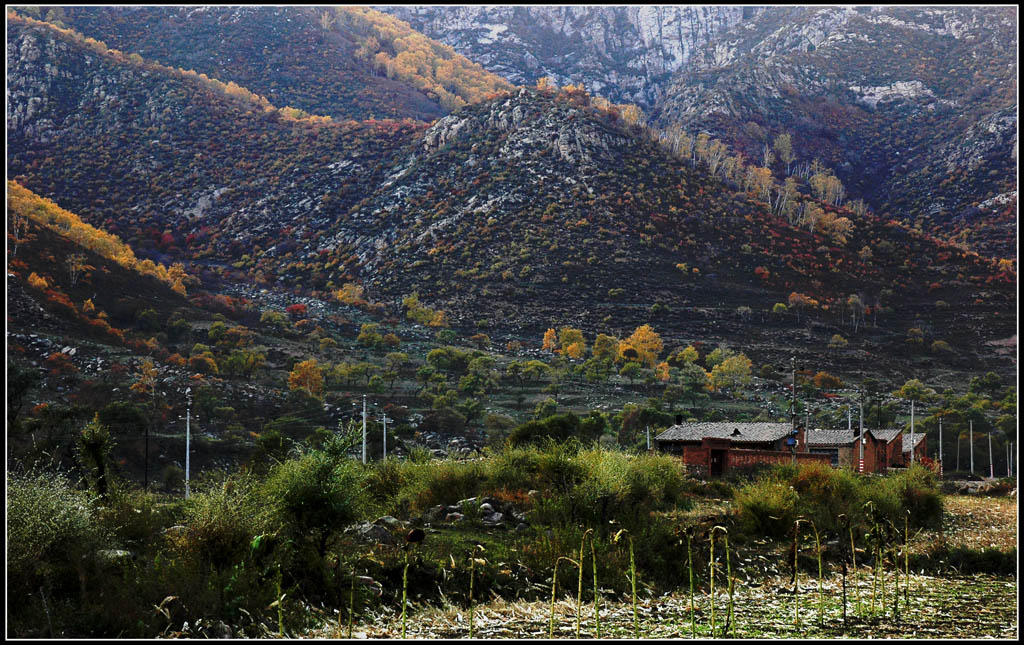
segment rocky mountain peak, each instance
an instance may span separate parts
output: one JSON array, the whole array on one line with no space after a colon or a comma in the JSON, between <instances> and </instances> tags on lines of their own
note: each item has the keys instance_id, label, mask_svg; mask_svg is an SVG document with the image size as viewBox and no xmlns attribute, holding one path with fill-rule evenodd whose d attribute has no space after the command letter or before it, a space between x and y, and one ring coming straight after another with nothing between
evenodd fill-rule
<instances>
[{"instance_id":1,"label":"rocky mountain peak","mask_svg":"<svg viewBox=\"0 0 1024 645\"><path fill-rule=\"evenodd\" d=\"M663 84L673 73L685 68L692 54L716 35L761 11L750 7L706 6L538 6L534 7L490 6L454 7L432 6L383 6L377 8L407 22L415 29L454 48L458 52L515 83L531 85L545 75L560 85L583 83L587 89L616 102L628 102L647 107L653 105Z\"/></svg>"}]
</instances>

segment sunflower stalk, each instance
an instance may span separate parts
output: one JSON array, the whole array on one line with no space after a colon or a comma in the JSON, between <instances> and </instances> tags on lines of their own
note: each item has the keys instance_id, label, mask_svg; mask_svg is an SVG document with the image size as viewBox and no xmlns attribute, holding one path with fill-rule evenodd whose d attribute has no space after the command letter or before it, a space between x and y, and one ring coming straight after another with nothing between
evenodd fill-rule
<instances>
[{"instance_id":1,"label":"sunflower stalk","mask_svg":"<svg viewBox=\"0 0 1024 645\"><path fill-rule=\"evenodd\" d=\"M558 567L561 561L566 561L579 567L579 563L568 557L561 556L556 559L552 581L552 592L550 606L549 629L549 639L553 639L554 618L555 610L555 603L557 591L557 577Z\"/></svg>"}]
</instances>

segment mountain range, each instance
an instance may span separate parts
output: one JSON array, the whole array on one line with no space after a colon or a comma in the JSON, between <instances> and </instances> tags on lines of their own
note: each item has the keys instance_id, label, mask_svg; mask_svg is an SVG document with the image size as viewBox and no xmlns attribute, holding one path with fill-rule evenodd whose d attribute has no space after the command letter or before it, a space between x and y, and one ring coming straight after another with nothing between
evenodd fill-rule
<instances>
[{"instance_id":1,"label":"mountain range","mask_svg":"<svg viewBox=\"0 0 1024 645\"><path fill-rule=\"evenodd\" d=\"M924 327L967 353L1014 332L1015 262L997 260L1009 246L1000 226L1016 225L1011 168L1017 136L1001 130L1007 97L1004 88L972 99L955 129L932 114L961 89L918 71L930 96L895 66L879 78L855 77L831 69L841 51L856 52L866 40L833 36L872 25L871 40L907 27L888 12L848 13L838 27L820 10L755 10L702 15L709 24L687 31L685 56L664 54L649 77L676 74L648 110L647 124L579 87L521 87L462 71L432 89L436 71L403 72L404 52L434 52L432 68L475 70L446 48L392 37L409 48L398 52L382 43L405 28L366 9L350 17L308 8L96 9L81 7L31 18L8 15L8 173L17 182L128 241L138 254L168 263L182 260L210 286L222 278L324 294L347 283L360 283L370 298L394 307L410 294L447 313L453 324L529 340L551 325L570 324L617 334L654 318L671 338L739 338L768 347L819 342L797 330L782 331L767 312L796 293L807 297L821 322L841 326L859 314L851 296L884 322L874 342L902 346L908 329ZM780 214L773 196L669 151L659 134L673 125L718 136L756 169L755 147L791 131L801 161L815 151L874 213L816 199L805 183L795 199L804 216ZM993 225L996 258L942 240L937 211L930 227L892 205L916 204L936 180L929 170L938 131L997 142L976 157L958 147L977 181L947 181L942 188L956 208L994 203L1014 216ZM993 51L1006 33L1002 12L962 10L912 24L931 38L990 38ZM562 22L634 29L645 13L611 12L604 22L564 9ZM892 130L931 127L917 141L896 137L872 148L867 142L889 115ZM357 92L314 92L318 78L339 78L334 87L349 87L338 69L364 80ZM825 129L799 126L826 107L850 116ZM889 163L900 145L918 173ZM792 93L774 92L800 68L803 79ZM677 11L662 15L667 26L698 15ZM866 184L890 190L888 201L858 189ZM474 14L528 21L522 11ZM887 81L903 95L871 93ZM776 162L771 183L780 188L785 174ZM381 51L353 54L372 39ZM991 86L1005 76L1001 68L991 72ZM772 59L769 68L752 64L752 58ZM834 89L855 79L860 90ZM301 52L302 66L281 52ZM819 30L799 30L797 17ZM798 32L814 47L798 46Z\"/></svg>"}]
</instances>

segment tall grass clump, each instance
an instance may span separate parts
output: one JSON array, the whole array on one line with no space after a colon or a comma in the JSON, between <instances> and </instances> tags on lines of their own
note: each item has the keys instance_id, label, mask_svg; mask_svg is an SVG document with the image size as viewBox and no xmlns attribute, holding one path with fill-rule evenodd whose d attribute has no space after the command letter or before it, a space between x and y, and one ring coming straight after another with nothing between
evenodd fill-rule
<instances>
[{"instance_id":1,"label":"tall grass clump","mask_svg":"<svg viewBox=\"0 0 1024 645\"><path fill-rule=\"evenodd\" d=\"M888 518L896 525L900 525L909 513L909 525L918 528L941 528L943 505L935 472L927 467L916 463L904 471L890 477L888 483L899 504L899 512Z\"/></svg>"},{"instance_id":2,"label":"tall grass clump","mask_svg":"<svg viewBox=\"0 0 1024 645\"><path fill-rule=\"evenodd\" d=\"M800 466L790 483L798 496L797 513L812 522L816 530L837 534L842 524L839 518L843 515L849 516L859 510L861 505L857 475L847 469L836 469L827 464L811 463Z\"/></svg>"},{"instance_id":3,"label":"tall grass clump","mask_svg":"<svg viewBox=\"0 0 1024 645\"><path fill-rule=\"evenodd\" d=\"M766 477L739 488L733 503L737 513L740 527L746 534L781 538L785 536L794 524L797 514L798 495L788 482Z\"/></svg>"},{"instance_id":4,"label":"tall grass clump","mask_svg":"<svg viewBox=\"0 0 1024 645\"><path fill-rule=\"evenodd\" d=\"M798 516L814 523L820 533L837 534L850 531L843 517L862 530L867 530L874 521L864 514L865 503L870 503L877 521L903 522L904 515L909 512L911 526L933 528L941 526L942 504L934 474L926 467L916 465L905 471L882 477L858 475L847 469L835 469L825 464L805 464L797 466L776 466L739 490L734 499L739 527L749 535L783 537Z\"/></svg>"},{"instance_id":5,"label":"tall grass clump","mask_svg":"<svg viewBox=\"0 0 1024 645\"><path fill-rule=\"evenodd\" d=\"M401 495L410 508L420 513L438 505L452 505L464 499L475 497L481 493L487 483L487 468L481 461L460 462L436 460L421 464L406 464L406 477Z\"/></svg>"},{"instance_id":6,"label":"tall grass clump","mask_svg":"<svg viewBox=\"0 0 1024 645\"><path fill-rule=\"evenodd\" d=\"M13 635L47 625L47 632L38 635L53 637L80 611L81 607L67 607L69 614L63 616L64 598L76 600L84 599L95 580L97 569L97 551L108 544L108 533L97 520L97 500L93 493L76 489L62 473L31 472L9 475L7 491L7 546L8 616Z\"/></svg>"},{"instance_id":7,"label":"tall grass clump","mask_svg":"<svg viewBox=\"0 0 1024 645\"><path fill-rule=\"evenodd\" d=\"M537 488L537 475L539 468L541 449L533 445L525 446L506 446L503 450L496 452L490 460L488 476L488 486L495 490L521 490L525 491Z\"/></svg>"},{"instance_id":8,"label":"tall grass clump","mask_svg":"<svg viewBox=\"0 0 1024 645\"><path fill-rule=\"evenodd\" d=\"M261 582L262 575L272 569L275 556L270 547L277 540L267 540L258 567L253 559L252 544L255 537L273 532L271 519L263 499L259 495L258 484L250 475L236 474L202 481L182 508L182 530L169 535L166 557L158 560L154 578L155 588L151 593L163 592L167 595L178 595L182 603L194 613L194 618L213 617L229 620L237 618L242 610L260 613L271 602L272 586Z\"/></svg>"}]
</instances>

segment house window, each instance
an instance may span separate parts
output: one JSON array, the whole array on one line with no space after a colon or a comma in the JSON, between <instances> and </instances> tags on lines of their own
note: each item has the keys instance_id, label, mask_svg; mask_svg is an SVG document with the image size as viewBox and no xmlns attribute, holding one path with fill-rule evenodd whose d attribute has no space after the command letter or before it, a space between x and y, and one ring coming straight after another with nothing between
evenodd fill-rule
<instances>
[{"instance_id":1,"label":"house window","mask_svg":"<svg viewBox=\"0 0 1024 645\"><path fill-rule=\"evenodd\" d=\"M839 463L839 453L838 448L810 448L810 454L822 454L829 455L831 460L831 465L834 467L838 467Z\"/></svg>"}]
</instances>

